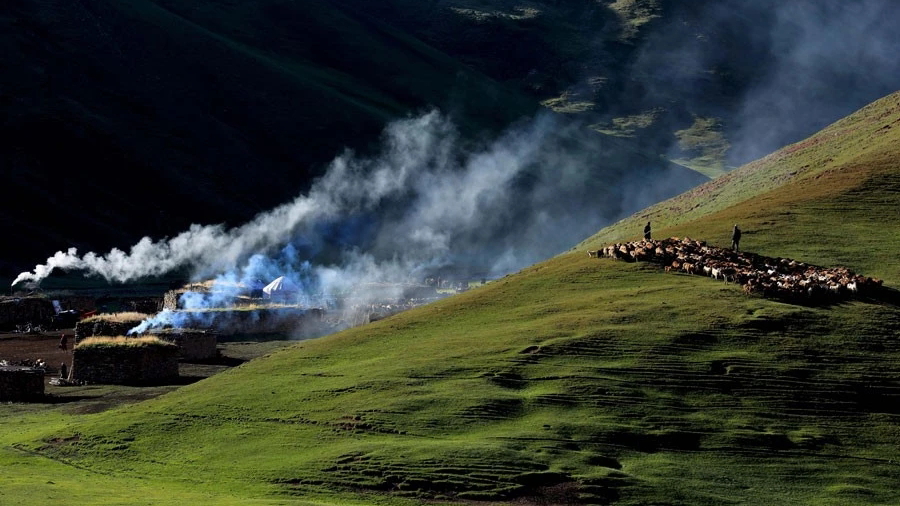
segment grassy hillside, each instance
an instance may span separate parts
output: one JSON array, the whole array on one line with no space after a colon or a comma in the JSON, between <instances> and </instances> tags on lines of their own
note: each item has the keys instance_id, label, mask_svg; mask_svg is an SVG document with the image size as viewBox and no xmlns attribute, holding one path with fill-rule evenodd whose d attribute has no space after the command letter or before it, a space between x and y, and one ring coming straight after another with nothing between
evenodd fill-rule
<instances>
[{"instance_id":1,"label":"grassy hillside","mask_svg":"<svg viewBox=\"0 0 900 506\"><path fill-rule=\"evenodd\" d=\"M900 230L896 226L900 176L896 146L900 143L900 94L894 93L835 123L809 138L787 147L674 198L662 202L602 230L579 245L578 249L639 237L646 221L651 221L656 237L685 236L703 238L718 246L730 246L731 227L737 222L745 233L742 243L746 248L764 254L797 257L813 263L847 265L897 284L900 279L896 253L900 248Z\"/></svg>"},{"instance_id":2,"label":"grassy hillside","mask_svg":"<svg viewBox=\"0 0 900 506\"><path fill-rule=\"evenodd\" d=\"M703 277L665 274L652 266L593 259L576 250L456 297L329 337L307 341L152 400L93 415L69 414L64 407L17 406L1 412L0 437L6 496L15 501L28 493L49 497L68 490L82 502L151 502L160 497L203 503L244 501L315 504L377 503L396 504L483 499L541 504L603 503L630 504L891 504L900 500L897 449L900 444L900 309L893 300L860 300L827 307L804 307L743 295L739 288ZM816 136L597 234L587 245L633 236L648 213L657 223L657 235L685 234L720 244L733 221L745 224L747 249L829 265L843 264L897 287L897 229L883 229L898 209L897 130L900 126L900 96L895 93ZM678 216L655 214L678 204L685 208ZM126 498L123 486L147 496ZM92 498L85 489L103 490Z\"/></svg>"}]
</instances>

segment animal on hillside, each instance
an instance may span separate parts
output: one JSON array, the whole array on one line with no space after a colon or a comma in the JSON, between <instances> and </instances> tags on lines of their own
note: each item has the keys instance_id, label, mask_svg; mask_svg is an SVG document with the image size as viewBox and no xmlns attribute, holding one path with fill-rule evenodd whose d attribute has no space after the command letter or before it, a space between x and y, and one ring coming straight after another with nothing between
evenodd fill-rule
<instances>
[{"instance_id":1,"label":"animal on hillside","mask_svg":"<svg viewBox=\"0 0 900 506\"><path fill-rule=\"evenodd\" d=\"M852 296L876 289L882 285L882 280L857 275L845 267L826 268L813 266L788 258L774 258L707 245L706 243L685 237L659 240L645 240L609 245L588 256L603 256L630 261L654 262L660 264L666 272L684 272L690 274L705 275L724 282L740 284L744 292L761 294L765 297L775 297L791 300L805 300L818 303Z\"/></svg>"}]
</instances>

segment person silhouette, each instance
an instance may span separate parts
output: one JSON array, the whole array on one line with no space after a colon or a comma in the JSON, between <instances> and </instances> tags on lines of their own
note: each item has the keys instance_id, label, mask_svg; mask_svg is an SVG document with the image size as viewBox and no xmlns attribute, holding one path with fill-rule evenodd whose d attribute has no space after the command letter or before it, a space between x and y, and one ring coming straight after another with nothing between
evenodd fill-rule
<instances>
[{"instance_id":1,"label":"person silhouette","mask_svg":"<svg viewBox=\"0 0 900 506\"><path fill-rule=\"evenodd\" d=\"M733 228L732 239L732 249L739 252L739 244L741 237L742 233L740 229L736 223Z\"/></svg>"}]
</instances>

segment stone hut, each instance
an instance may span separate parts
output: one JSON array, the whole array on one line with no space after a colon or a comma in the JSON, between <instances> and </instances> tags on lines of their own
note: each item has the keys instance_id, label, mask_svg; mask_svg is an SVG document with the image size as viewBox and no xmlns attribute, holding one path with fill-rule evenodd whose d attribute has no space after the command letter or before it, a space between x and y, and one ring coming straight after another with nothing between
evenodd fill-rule
<instances>
[{"instance_id":1,"label":"stone hut","mask_svg":"<svg viewBox=\"0 0 900 506\"><path fill-rule=\"evenodd\" d=\"M39 324L49 322L55 311L52 303L49 299L41 297L26 297L22 298L14 297L4 297L0 299L0 330L10 330L15 329L17 325L23 325L28 323Z\"/></svg>"},{"instance_id":2,"label":"stone hut","mask_svg":"<svg viewBox=\"0 0 900 506\"><path fill-rule=\"evenodd\" d=\"M152 332L151 335L172 343L178 347L179 353L179 360L187 362L209 360L217 357L217 338L216 334L202 330L190 329L161 329Z\"/></svg>"},{"instance_id":3,"label":"stone hut","mask_svg":"<svg viewBox=\"0 0 900 506\"><path fill-rule=\"evenodd\" d=\"M115 336L126 335L128 331L140 324L144 320L152 316L147 313L130 312L124 313L99 314L85 319L77 323L75 327L75 342L77 343L88 337L97 336Z\"/></svg>"},{"instance_id":4,"label":"stone hut","mask_svg":"<svg viewBox=\"0 0 900 506\"><path fill-rule=\"evenodd\" d=\"M44 398L44 370L39 368L16 366L0 366L0 401L4 402L15 401L38 401Z\"/></svg>"},{"instance_id":5,"label":"stone hut","mask_svg":"<svg viewBox=\"0 0 900 506\"><path fill-rule=\"evenodd\" d=\"M162 384L173 381L179 377L178 366L178 348L175 344L153 337L134 338L118 337L95 337L86 339L77 345L73 351L73 369L75 379L89 383L136 385L145 385Z\"/></svg>"}]
</instances>

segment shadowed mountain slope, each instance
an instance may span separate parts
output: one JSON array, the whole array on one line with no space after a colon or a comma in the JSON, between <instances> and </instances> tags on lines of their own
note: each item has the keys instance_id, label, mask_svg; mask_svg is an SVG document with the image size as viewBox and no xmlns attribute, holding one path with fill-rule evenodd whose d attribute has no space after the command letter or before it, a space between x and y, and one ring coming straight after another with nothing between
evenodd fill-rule
<instances>
[{"instance_id":1,"label":"shadowed mountain slope","mask_svg":"<svg viewBox=\"0 0 900 506\"><path fill-rule=\"evenodd\" d=\"M8 445L36 453L30 465L51 470L61 461L85 469L85 480L170 484L171 494L207 493L210 502L244 497L289 502L416 504L433 499L449 501L476 499L543 504L770 504L777 503L836 504L893 503L897 501L900 387L900 308L892 287L877 298L822 307L793 305L742 294L739 287L698 276L665 274L656 267L592 258L576 250L455 297L332 336L302 343L156 399L90 417L54 415L39 426L30 419L0 433L5 448L0 458L24 466ZM648 215L658 222L658 234L678 233L722 243L721 230L735 221L747 224L746 249L828 265L844 264L867 275L881 275L889 288L900 283L897 267L898 231L880 229L898 209L897 125L900 120L900 94L876 102L809 139L598 233L588 245L628 237ZM15 480L45 491L47 474L35 480L16 473ZM655 214L674 205L685 208L679 216Z\"/></svg>"},{"instance_id":2,"label":"shadowed mountain slope","mask_svg":"<svg viewBox=\"0 0 900 506\"><path fill-rule=\"evenodd\" d=\"M682 0L536 0L525 4L509 0L436 0L425 2L390 0L378 3L343 0L410 33L492 77L520 88L560 113L585 118L599 130L637 141L644 149L677 159L708 174L718 174L807 136L831 122L900 87L897 76L900 67L893 56L900 44L893 22L900 14L900 5L882 0L840 0L781 2L777 0L702 0L686 2Z\"/></svg>"},{"instance_id":3,"label":"shadowed mountain slope","mask_svg":"<svg viewBox=\"0 0 900 506\"><path fill-rule=\"evenodd\" d=\"M599 160L598 179L632 165L635 150L652 160L672 159L710 176L808 133L898 86L896 3L879 0L776 2L652 0L540 0L523 4L504 0L364 1L342 0L236 2L160 0L81 0L77 2L10 0L0 10L0 93L4 116L0 126L0 165L8 198L0 210L0 232L13 245L0 261L0 277L11 276L70 246L97 251L126 247L145 235L154 238L175 235L191 223L240 223L299 194L345 146L364 150L376 142L386 122L435 106L451 116L467 139L482 140L520 118L531 117L540 102L557 113L619 140L613 160L630 160L618 168Z\"/></svg>"},{"instance_id":4,"label":"shadowed mountain slope","mask_svg":"<svg viewBox=\"0 0 900 506\"><path fill-rule=\"evenodd\" d=\"M329 2L184 2L160 0L83 0L76 2L11 0L0 11L0 40L6 49L0 60L0 99L4 112L0 130L3 177L7 198L0 213L0 231L16 246L4 254L6 276L69 245L100 249L132 243L144 235L158 236L177 233L192 222L236 224L291 198L309 185L328 161L347 147L366 149L378 136L386 122L425 108L438 107L457 117L461 129L470 135L498 129L535 110L536 104L390 26Z\"/></svg>"}]
</instances>

